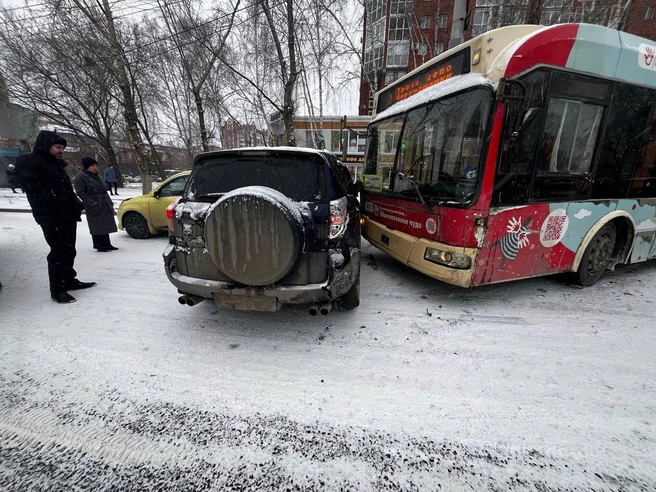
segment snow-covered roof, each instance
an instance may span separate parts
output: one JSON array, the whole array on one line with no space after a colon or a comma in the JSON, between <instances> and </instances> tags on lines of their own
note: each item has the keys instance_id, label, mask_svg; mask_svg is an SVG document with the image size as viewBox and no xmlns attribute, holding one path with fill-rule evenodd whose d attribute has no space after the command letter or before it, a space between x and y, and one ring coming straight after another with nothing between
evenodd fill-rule
<instances>
[{"instance_id":1,"label":"snow-covered roof","mask_svg":"<svg viewBox=\"0 0 656 492\"><path fill-rule=\"evenodd\" d=\"M415 107L421 106L429 102L463 90L478 86L494 87L494 84L480 74L472 73L456 76L421 91L416 94L396 103L392 106L379 114L370 122L373 123L392 116L406 112Z\"/></svg>"},{"instance_id":2,"label":"snow-covered roof","mask_svg":"<svg viewBox=\"0 0 656 492\"><path fill-rule=\"evenodd\" d=\"M294 152L301 152L317 154L331 154L325 150L321 150L313 148L305 147L277 146L259 146L257 147L245 147L215 151L199 154L199 156L227 152L237 153L248 152L277 152L281 151Z\"/></svg>"}]
</instances>

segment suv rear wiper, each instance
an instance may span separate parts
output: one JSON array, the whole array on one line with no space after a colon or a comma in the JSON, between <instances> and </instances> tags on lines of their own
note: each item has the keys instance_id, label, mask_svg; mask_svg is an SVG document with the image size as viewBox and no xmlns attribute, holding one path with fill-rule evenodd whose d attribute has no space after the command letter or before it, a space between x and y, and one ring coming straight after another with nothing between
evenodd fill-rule
<instances>
[{"instance_id":1,"label":"suv rear wiper","mask_svg":"<svg viewBox=\"0 0 656 492\"><path fill-rule=\"evenodd\" d=\"M419 188L419 183L418 183L414 180L410 178L406 177L404 173L399 172L397 175L399 179L403 180L405 179L411 182L411 183L414 187L421 202L428 210L432 212L433 210L433 206L427 203Z\"/></svg>"},{"instance_id":2,"label":"suv rear wiper","mask_svg":"<svg viewBox=\"0 0 656 492\"><path fill-rule=\"evenodd\" d=\"M224 192L219 192L221 193L207 193L193 196L193 199L214 198L219 197L225 194Z\"/></svg>"}]
</instances>

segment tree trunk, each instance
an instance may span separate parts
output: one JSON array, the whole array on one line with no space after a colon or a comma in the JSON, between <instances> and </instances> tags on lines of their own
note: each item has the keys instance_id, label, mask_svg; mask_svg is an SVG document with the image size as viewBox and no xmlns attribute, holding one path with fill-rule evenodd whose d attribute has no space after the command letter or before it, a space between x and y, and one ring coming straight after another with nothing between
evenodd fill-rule
<instances>
[{"instance_id":1,"label":"tree trunk","mask_svg":"<svg viewBox=\"0 0 656 492\"><path fill-rule=\"evenodd\" d=\"M209 142L205 119L205 111L202 96L200 92L200 88L195 88L193 93L198 115L201 144L202 148L204 152L209 152Z\"/></svg>"},{"instance_id":2,"label":"tree trunk","mask_svg":"<svg viewBox=\"0 0 656 492\"><path fill-rule=\"evenodd\" d=\"M542 0L529 0L528 8L525 20L525 24L540 24L541 17L542 11Z\"/></svg>"},{"instance_id":3,"label":"tree trunk","mask_svg":"<svg viewBox=\"0 0 656 492\"><path fill-rule=\"evenodd\" d=\"M285 127L285 135L289 146L296 146L293 122L295 110L294 97L294 90L298 74L296 66L295 28L293 8L292 0L287 0L286 4L287 10L288 49L289 55L289 76L285 88L284 97L283 116Z\"/></svg>"},{"instance_id":4,"label":"tree trunk","mask_svg":"<svg viewBox=\"0 0 656 492\"><path fill-rule=\"evenodd\" d=\"M108 33L108 39L116 65L118 78L119 86L123 95L124 116L128 132L128 140L135 160L139 164L142 176L142 190L144 194L150 192L152 188L152 181L150 173L150 166L143 149L143 143L139 129L137 108L127 72L125 62L122 55L115 28L114 22L109 4L109 0L103 0L103 9L107 23Z\"/></svg>"}]
</instances>

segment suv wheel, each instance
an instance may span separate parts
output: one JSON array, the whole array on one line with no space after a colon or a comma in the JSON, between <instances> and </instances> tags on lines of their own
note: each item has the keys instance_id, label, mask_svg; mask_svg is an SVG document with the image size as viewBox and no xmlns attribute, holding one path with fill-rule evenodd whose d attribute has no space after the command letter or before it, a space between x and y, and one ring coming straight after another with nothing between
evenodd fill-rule
<instances>
[{"instance_id":1,"label":"suv wheel","mask_svg":"<svg viewBox=\"0 0 656 492\"><path fill-rule=\"evenodd\" d=\"M305 232L302 215L296 204L290 200L283 194L270 188L259 186L252 186L238 189L226 194L210 208L206 219L205 230L208 251L211 259L221 272L235 281L245 285L254 286L270 285L285 277L296 264L303 249Z\"/></svg>"}]
</instances>

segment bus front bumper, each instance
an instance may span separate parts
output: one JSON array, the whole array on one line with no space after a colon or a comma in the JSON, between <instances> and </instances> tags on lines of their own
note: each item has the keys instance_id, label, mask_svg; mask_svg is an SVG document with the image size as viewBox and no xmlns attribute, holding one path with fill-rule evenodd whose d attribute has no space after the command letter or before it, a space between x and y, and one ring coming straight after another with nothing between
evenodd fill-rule
<instances>
[{"instance_id":1,"label":"bus front bumper","mask_svg":"<svg viewBox=\"0 0 656 492\"><path fill-rule=\"evenodd\" d=\"M367 217L363 230L363 235L371 244L404 264L409 266L424 274L441 281L461 287L471 287L478 250L477 248L468 248L452 246L427 239L416 237L387 227ZM458 255L465 255L471 260L469 268L456 268L444 265L425 259L426 251L430 248Z\"/></svg>"}]
</instances>

